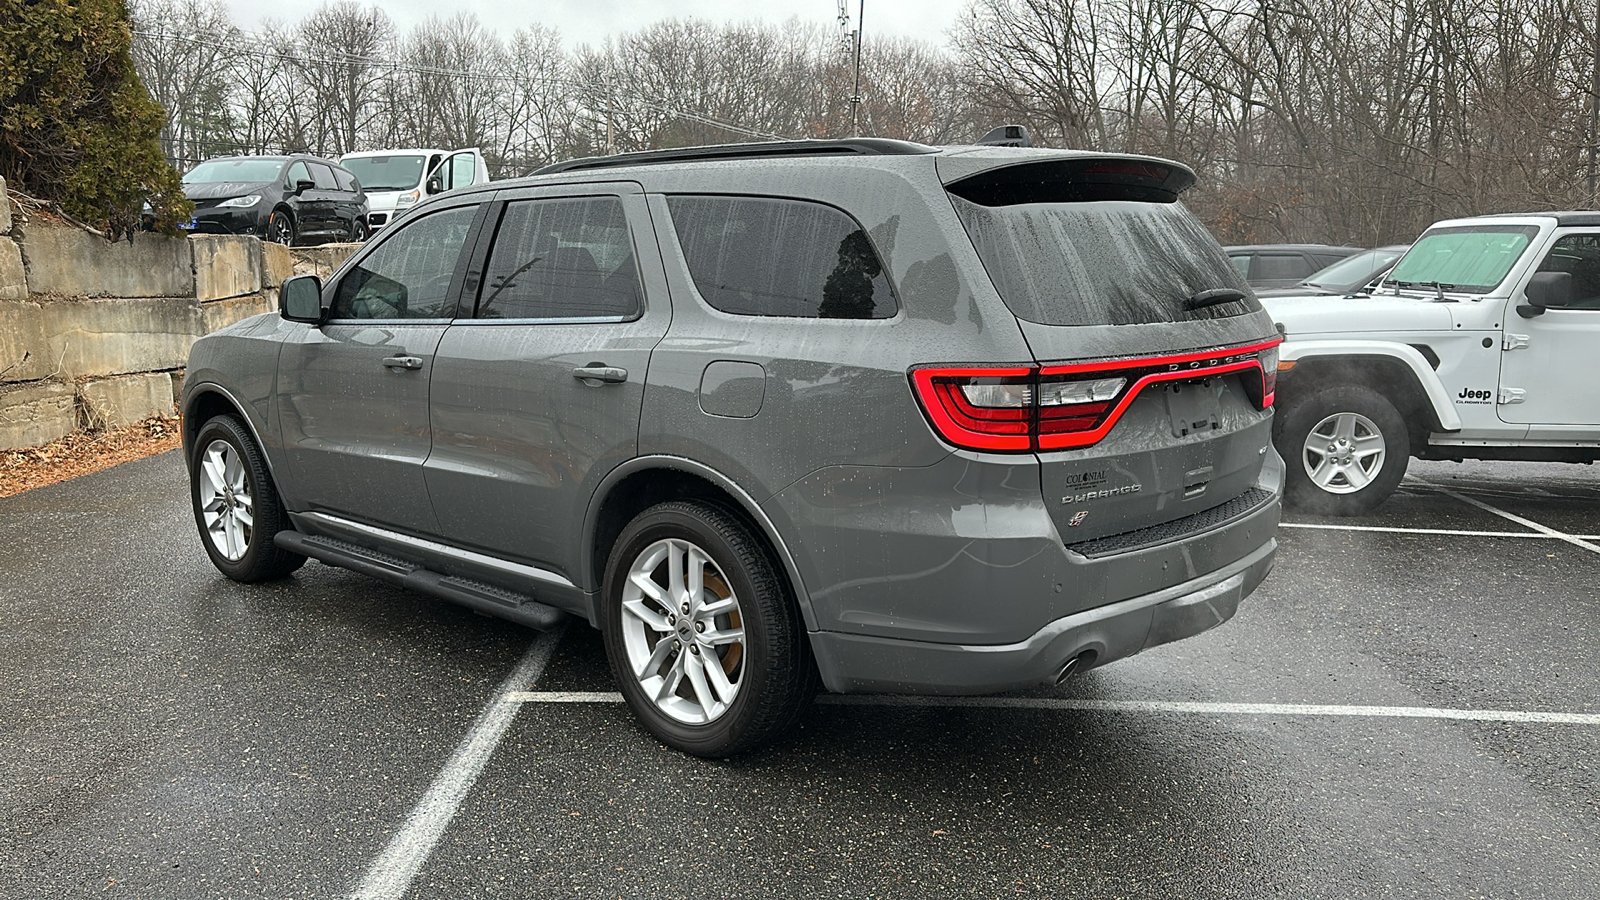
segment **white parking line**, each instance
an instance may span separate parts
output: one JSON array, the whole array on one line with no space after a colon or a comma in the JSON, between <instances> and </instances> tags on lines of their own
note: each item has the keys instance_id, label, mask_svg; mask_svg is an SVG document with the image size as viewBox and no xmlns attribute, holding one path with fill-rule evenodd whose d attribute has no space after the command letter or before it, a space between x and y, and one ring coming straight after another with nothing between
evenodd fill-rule
<instances>
[{"instance_id":1,"label":"white parking line","mask_svg":"<svg viewBox=\"0 0 1600 900\"><path fill-rule=\"evenodd\" d=\"M1305 529L1362 532L1453 536L1540 539L1563 539L1558 535L1530 532L1508 532L1420 528L1393 526L1371 526L1307 523L1280 522L1280 527L1294 529ZM1596 540L1600 538L1592 535L1575 535L1570 537L1582 540Z\"/></svg>"},{"instance_id":2,"label":"white parking line","mask_svg":"<svg viewBox=\"0 0 1600 900\"><path fill-rule=\"evenodd\" d=\"M1407 718L1514 723L1546 723L1600 726L1600 713L1585 713L1346 705L1241 703L993 697L935 697L880 695L824 695L817 698L819 704L848 706L1009 709L1266 716ZM624 702L617 692L524 692L509 695L508 701L535 703L574 703L615 704Z\"/></svg>"},{"instance_id":3,"label":"white parking line","mask_svg":"<svg viewBox=\"0 0 1600 900\"><path fill-rule=\"evenodd\" d=\"M1474 498L1438 485L1433 485L1419 479L1419 483L1428 485L1445 495L1548 536L1599 554L1600 546L1582 538L1559 531L1506 511Z\"/></svg>"},{"instance_id":4,"label":"white parking line","mask_svg":"<svg viewBox=\"0 0 1600 900\"><path fill-rule=\"evenodd\" d=\"M561 629L543 634L534 642L466 734L399 831L371 866L362 882L352 895L355 900L397 900L403 896L482 772L521 706L517 698L525 694L541 675L561 637Z\"/></svg>"}]
</instances>

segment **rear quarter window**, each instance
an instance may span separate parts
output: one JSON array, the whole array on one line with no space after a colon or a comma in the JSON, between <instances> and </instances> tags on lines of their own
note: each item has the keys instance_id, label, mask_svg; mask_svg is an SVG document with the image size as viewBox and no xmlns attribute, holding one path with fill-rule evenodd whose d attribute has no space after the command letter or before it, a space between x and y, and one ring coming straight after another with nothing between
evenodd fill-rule
<instances>
[{"instance_id":1,"label":"rear quarter window","mask_svg":"<svg viewBox=\"0 0 1600 900\"><path fill-rule=\"evenodd\" d=\"M835 208L811 202L769 198L691 195L668 196L667 200L674 227L698 293L715 309L738 315L838 319L884 319L894 316L898 308L881 260L863 228L849 216Z\"/></svg>"}]
</instances>

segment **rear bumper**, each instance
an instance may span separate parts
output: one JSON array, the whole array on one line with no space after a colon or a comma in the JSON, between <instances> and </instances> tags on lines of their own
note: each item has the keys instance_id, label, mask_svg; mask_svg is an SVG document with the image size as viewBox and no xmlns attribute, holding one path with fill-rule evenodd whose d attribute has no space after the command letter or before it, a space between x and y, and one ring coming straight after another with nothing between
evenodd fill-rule
<instances>
[{"instance_id":1,"label":"rear bumper","mask_svg":"<svg viewBox=\"0 0 1600 900\"><path fill-rule=\"evenodd\" d=\"M1054 683L1069 660L1082 656L1077 672L1129 656L1151 647L1197 635L1231 619L1241 602L1269 573L1275 561L1276 541L1269 540L1251 554L1227 566L1178 585L1057 619L1021 642L999 645L947 644L830 632L814 632L809 636L825 687L834 693L881 692L947 695L992 693ZM1277 502L1261 513L1277 520Z\"/></svg>"}]
</instances>

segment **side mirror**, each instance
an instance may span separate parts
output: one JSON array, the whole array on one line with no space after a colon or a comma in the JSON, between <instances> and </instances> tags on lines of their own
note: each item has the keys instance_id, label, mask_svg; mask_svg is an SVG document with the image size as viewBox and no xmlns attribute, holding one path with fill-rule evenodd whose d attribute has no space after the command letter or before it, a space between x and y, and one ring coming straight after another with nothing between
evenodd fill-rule
<instances>
[{"instance_id":1,"label":"side mirror","mask_svg":"<svg viewBox=\"0 0 1600 900\"><path fill-rule=\"evenodd\" d=\"M321 304L321 284L319 276L307 274L294 276L284 281L280 288L279 307L281 317L288 321L306 323L318 327L324 321L325 311Z\"/></svg>"},{"instance_id":2,"label":"side mirror","mask_svg":"<svg viewBox=\"0 0 1600 900\"><path fill-rule=\"evenodd\" d=\"M441 193L444 189L441 177L436 175L429 178L426 184L426 192L429 194Z\"/></svg>"},{"instance_id":3,"label":"side mirror","mask_svg":"<svg viewBox=\"0 0 1600 900\"><path fill-rule=\"evenodd\" d=\"M294 193L297 195L302 194L306 191L313 189L315 186L315 182L310 180L298 180L295 182Z\"/></svg>"},{"instance_id":4,"label":"side mirror","mask_svg":"<svg viewBox=\"0 0 1600 900\"><path fill-rule=\"evenodd\" d=\"M1532 318L1543 314L1550 308L1561 308L1570 306L1574 298L1573 275L1567 272L1538 272L1533 275L1525 291L1527 303L1516 306L1517 313L1524 318Z\"/></svg>"}]
</instances>

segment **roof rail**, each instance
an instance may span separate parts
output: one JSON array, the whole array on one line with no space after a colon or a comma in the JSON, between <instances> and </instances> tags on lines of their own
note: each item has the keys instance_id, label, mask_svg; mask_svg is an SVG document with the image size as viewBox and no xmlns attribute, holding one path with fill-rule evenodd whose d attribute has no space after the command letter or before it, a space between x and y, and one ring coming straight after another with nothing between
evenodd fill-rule
<instances>
[{"instance_id":1,"label":"roof rail","mask_svg":"<svg viewBox=\"0 0 1600 900\"><path fill-rule=\"evenodd\" d=\"M771 157L877 155L919 155L937 152L937 148L913 142L881 138L854 138L838 140L810 140L759 142L691 147L582 158L547 165L532 172L533 176L583 170L681 162L713 161Z\"/></svg>"}]
</instances>

